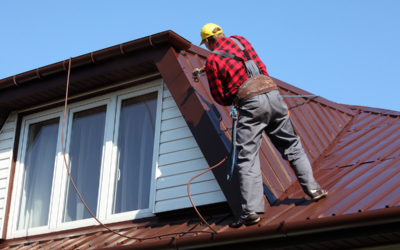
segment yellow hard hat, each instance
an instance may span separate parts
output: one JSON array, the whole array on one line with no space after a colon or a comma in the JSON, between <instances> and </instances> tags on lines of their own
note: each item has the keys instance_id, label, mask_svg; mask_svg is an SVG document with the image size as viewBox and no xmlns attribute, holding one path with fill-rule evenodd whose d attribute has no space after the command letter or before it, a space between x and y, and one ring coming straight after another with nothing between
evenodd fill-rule
<instances>
[{"instance_id":1,"label":"yellow hard hat","mask_svg":"<svg viewBox=\"0 0 400 250\"><path fill-rule=\"evenodd\" d=\"M201 45L206 41L204 40L210 37L223 32L221 27L213 23L209 23L205 25L204 25L202 29L201 30Z\"/></svg>"}]
</instances>

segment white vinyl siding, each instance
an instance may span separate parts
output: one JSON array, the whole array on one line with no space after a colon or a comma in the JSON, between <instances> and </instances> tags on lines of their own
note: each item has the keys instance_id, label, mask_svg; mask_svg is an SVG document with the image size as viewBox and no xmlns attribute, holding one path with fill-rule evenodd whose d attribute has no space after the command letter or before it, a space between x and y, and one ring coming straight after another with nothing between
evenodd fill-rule
<instances>
[{"instance_id":1,"label":"white vinyl siding","mask_svg":"<svg viewBox=\"0 0 400 250\"><path fill-rule=\"evenodd\" d=\"M160 142L158 161L156 189L156 198L154 210L155 213L190 207L192 207L187 194L187 182L195 175L201 172L209 167L200 149L176 104L165 84L164 83L162 114ZM195 205L203 205L226 201L226 200L212 172L210 171L199 177L194 180L191 185L191 192Z\"/></svg>"},{"instance_id":2,"label":"white vinyl siding","mask_svg":"<svg viewBox=\"0 0 400 250\"><path fill-rule=\"evenodd\" d=\"M17 113L12 113L0 129L0 235L2 235L3 231L6 201L8 191L9 177L10 174L12 154L14 142L17 117Z\"/></svg>"}]
</instances>

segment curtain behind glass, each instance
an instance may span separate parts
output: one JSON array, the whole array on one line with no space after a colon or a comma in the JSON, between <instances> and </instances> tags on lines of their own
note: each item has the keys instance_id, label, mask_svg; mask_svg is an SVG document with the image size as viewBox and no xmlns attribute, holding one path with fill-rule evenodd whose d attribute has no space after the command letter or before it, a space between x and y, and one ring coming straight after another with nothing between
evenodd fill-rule
<instances>
[{"instance_id":1,"label":"curtain behind glass","mask_svg":"<svg viewBox=\"0 0 400 250\"><path fill-rule=\"evenodd\" d=\"M21 202L17 227L19 229L23 229L47 225L49 212L50 200L54 167L56 152L57 137L58 133L59 118L53 119L29 125L28 137L24 163L24 176Z\"/></svg>"},{"instance_id":2,"label":"curtain behind glass","mask_svg":"<svg viewBox=\"0 0 400 250\"><path fill-rule=\"evenodd\" d=\"M69 147L69 151L71 174L77 186L89 208L95 213L97 209L98 193L102 154L103 143L105 124L106 106L99 107L79 112L74 114L72 123L71 142ZM68 182L68 186L67 201L65 206L64 221L72 221L91 217L76 193L71 183Z\"/></svg>"},{"instance_id":3,"label":"curtain behind glass","mask_svg":"<svg viewBox=\"0 0 400 250\"><path fill-rule=\"evenodd\" d=\"M157 93L152 93L146 95L132 98L123 101L121 107L119 128L117 145L118 149L117 178L115 183L114 206L114 213L117 213L147 208L149 207L149 201L151 178L152 165L154 141L155 124L157 103Z\"/></svg>"}]
</instances>

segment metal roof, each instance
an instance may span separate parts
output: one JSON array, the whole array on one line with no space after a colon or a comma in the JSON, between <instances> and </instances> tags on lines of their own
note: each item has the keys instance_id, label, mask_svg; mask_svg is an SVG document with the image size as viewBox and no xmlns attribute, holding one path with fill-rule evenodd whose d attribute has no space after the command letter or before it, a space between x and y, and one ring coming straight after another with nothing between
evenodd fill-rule
<instances>
[{"instance_id":1,"label":"metal roof","mask_svg":"<svg viewBox=\"0 0 400 250\"><path fill-rule=\"evenodd\" d=\"M215 245L236 246L255 246L265 244L281 248L295 244L300 248L308 249L333 248L346 248L400 242L400 112L363 107L338 104L320 97L289 97L284 99L290 109L291 120L302 141L313 166L317 180L330 191L328 197L318 202L312 203L305 196L287 162L283 160L268 138L264 136L260 154L263 178L271 204L266 201L266 212L258 225L233 229L228 226L233 217L226 204L217 204L203 209L207 219L218 233L213 235L189 209L137 221L117 223L109 226L121 233L134 237L145 237L177 233L147 240L130 240L114 234L100 227L93 227L3 241L0 246L6 249L42 248L77 248L81 249L113 247L120 248L170 248L203 247ZM138 69L137 75L148 73L147 68L157 69L165 81L206 158L210 165L219 160L230 150L226 142L230 137L231 121L229 117L230 108L216 105L210 94L206 77L202 76L197 84L191 80L191 73L194 68L204 65L208 52L196 46L192 45L183 49L168 47L157 55L158 60L139 60L138 66L147 66ZM213 172L226 194L230 208L234 207L236 201L232 194L232 184L224 182L225 172L222 167ZM311 95L313 94L276 79L282 95ZM95 64L89 68L78 68L91 80L98 82L99 72L96 68L102 66ZM151 52L147 47L143 52L139 47L134 53L140 52L142 57ZM108 58L116 65L124 57ZM188 231L204 231L205 233L180 234ZM116 66L106 73L110 75L119 68ZM34 84L41 85L40 81L36 79ZM85 69L94 72L86 74ZM78 88L77 92L87 90ZM45 98L39 101L50 100Z\"/></svg>"}]
</instances>

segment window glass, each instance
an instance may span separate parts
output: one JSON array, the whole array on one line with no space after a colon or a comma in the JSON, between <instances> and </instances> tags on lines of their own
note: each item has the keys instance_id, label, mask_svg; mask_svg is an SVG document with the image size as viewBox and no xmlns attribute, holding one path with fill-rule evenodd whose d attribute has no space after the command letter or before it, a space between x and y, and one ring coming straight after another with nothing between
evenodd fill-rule
<instances>
[{"instance_id":1,"label":"window glass","mask_svg":"<svg viewBox=\"0 0 400 250\"><path fill-rule=\"evenodd\" d=\"M96 108L74 113L72 122L71 139L69 151L71 175L78 189L82 195L86 203L91 210L96 213L97 207L99 183L102 155L104 133L106 112L106 106L102 106ZM71 183L69 183L67 197L64 214L64 221L72 221L91 217L76 193Z\"/></svg>"},{"instance_id":2,"label":"window glass","mask_svg":"<svg viewBox=\"0 0 400 250\"><path fill-rule=\"evenodd\" d=\"M24 175L22 193L17 228L22 229L47 225L48 223L48 218L52 185L53 173L56 154L56 148L59 122L59 118L57 118L29 125L24 164Z\"/></svg>"},{"instance_id":3,"label":"window glass","mask_svg":"<svg viewBox=\"0 0 400 250\"><path fill-rule=\"evenodd\" d=\"M114 199L113 213L117 213L141 209L148 208L149 204L153 154L157 100L157 93L152 93L146 95L132 98L122 101L118 133L118 157Z\"/></svg>"}]
</instances>

